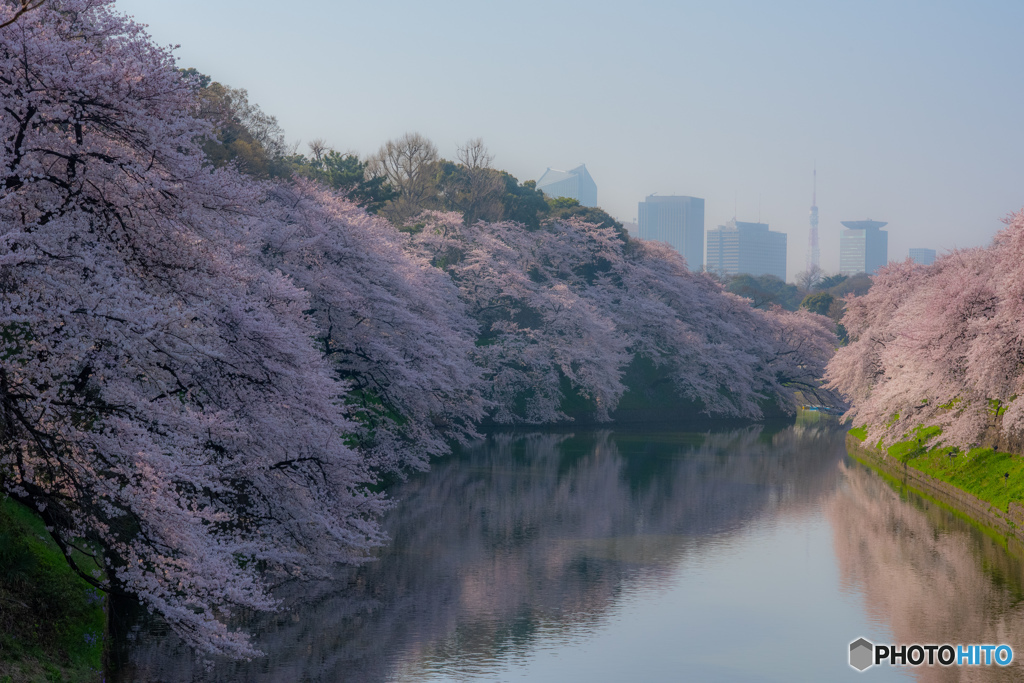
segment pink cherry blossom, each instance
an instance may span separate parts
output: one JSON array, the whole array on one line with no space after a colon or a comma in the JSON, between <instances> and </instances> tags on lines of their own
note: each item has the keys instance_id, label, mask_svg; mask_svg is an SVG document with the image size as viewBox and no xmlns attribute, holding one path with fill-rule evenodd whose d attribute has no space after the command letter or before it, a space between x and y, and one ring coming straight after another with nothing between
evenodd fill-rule
<instances>
[{"instance_id":1,"label":"pink cherry blossom","mask_svg":"<svg viewBox=\"0 0 1024 683\"><path fill-rule=\"evenodd\" d=\"M475 352L478 363L485 368L496 422L550 423L568 419L560 409L564 395L562 379L596 406L596 419L607 420L625 391L623 374L635 355L646 358L663 368L679 396L702 404L707 415L760 419L767 400L792 411L795 391L821 392L819 379L837 343L827 318L807 312L758 311L744 299L728 293L709 276L688 271L681 256L666 244L624 239L613 230L575 221L554 221L534 232L512 222L465 224L458 214L428 213L423 217L424 229L412 238L413 247L452 276L470 313L481 325L482 341Z\"/></svg>"},{"instance_id":2,"label":"pink cherry blossom","mask_svg":"<svg viewBox=\"0 0 1024 683\"><path fill-rule=\"evenodd\" d=\"M848 416L868 426L870 440L897 441L919 425L934 425L942 427L941 443L964 448L984 442L996 445L1017 441L1024 426L1024 406L1016 399L1024 387L1024 258L1024 212L1008 218L1008 225L987 248L958 250L943 256L930 266L917 266L909 262L891 264L879 274L867 295L849 300L843 322L851 334L851 345L839 350L827 368L831 387L844 393L853 403Z\"/></svg>"},{"instance_id":3,"label":"pink cherry blossom","mask_svg":"<svg viewBox=\"0 0 1024 683\"><path fill-rule=\"evenodd\" d=\"M270 186L260 213L247 223L261 259L267 267L279 269L310 294L314 319L319 330L317 343L351 389L345 400L358 423L359 447L373 467L386 471L426 467L429 459L449 452L449 439L463 442L476 436L475 428L485 414L481 369L471 359L479 325L468 316L450 277L423 259L405 252L402 236L393 226L340 198L305 181L290 187Z\"/></svg>"},{"instance_id":4,"label":"pink cherry blossom","mask_svg":"<svg viewBox=\"0 0 1024 683\"><path fill-rule=\"evenodd\" d=\"M510 222L467 225L457 214L427 214L418 235L406 235L333 193L308 183L262 183L208 164L200 146L213 133L197 115L195 85L180 76L170 51L155 46L139 25L113 11L111 0L51 0L0 29L0 488L37 509L74 566L100 587L135 595L196 649L239 657L255 655L246 635L225 626L233 609L275 609L269 586L278 580L326 577L337 562L359 562L383 539L377 520L389 502L371 490L379 474L421 468L455 442L473 439L480 421L542 423L562 421L567 387L592 402L596 419L609 420L624 393L624 372L638 356L660 366L680 397L698 402L710 415L759 418L768 402L791 410L796 389L812 393L836 342L826 318L805 312L757 311L704 275L692 273L667 245L624 239L614 231L576 221L553 221L536 232ZM963 335L995 335L1019 346L1015 310L981 318L990 291L1017 292L1020 259L1005 282L981 279L960 290ZM957 348L978 393L1019 392L1015 365L993 366L981 348L954 336L928 348L940 359L943 345ZM73 549L96 556L107 575L93 578ZM853 301L850 325L864 338L868 312ZM873 346L864 367L884 367L885 355Z\"/></svg>"},{"instance_id":5,"label":"pink cherry blossom","mask_svg":"<svg viewBox=\"0 0 1024 683\"><path fill-rule=\"evenodd\" d=\"M100 553L109 574L97 584L136 595L197 648L239 656L253 655L245 634L228 630L223 619L235 607L273 609L261 569L293 576L324 575L335 561L358 561L382 537L375 521L385 502L365 487L373 480L367 461L346 443L359 427L346 415L347 386L311 341L321 333L306 312L313 306L309 295L284 275L257 264L248 244L224 239L243 231L263 193L231 172L206 167L199 145L209 129L192 115L196 104L190 85L177 74L169 51L155 47L139 26L113 12L107 0L54 0L0 30L0 328L0 485L18 500L44 506L41 514L61 547Z\"/></svg>"}]
</instances>

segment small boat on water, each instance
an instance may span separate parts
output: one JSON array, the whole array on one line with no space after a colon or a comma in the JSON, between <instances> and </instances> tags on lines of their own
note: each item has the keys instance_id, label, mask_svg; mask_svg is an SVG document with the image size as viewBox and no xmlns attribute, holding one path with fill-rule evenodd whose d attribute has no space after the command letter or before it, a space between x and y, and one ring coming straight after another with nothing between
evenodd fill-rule
<instances>
[{"instance_id":1,"label":"small boat on water","mask_svg":"<svg viewBox=\"0 0 1024 683\"><path fill-rule=\"evenodd\" d=\"M843 411L835 407L823 405L805 404L800 407L804 410L822 412L830 414L842 414Z\"/></svg>"}]
</instances>

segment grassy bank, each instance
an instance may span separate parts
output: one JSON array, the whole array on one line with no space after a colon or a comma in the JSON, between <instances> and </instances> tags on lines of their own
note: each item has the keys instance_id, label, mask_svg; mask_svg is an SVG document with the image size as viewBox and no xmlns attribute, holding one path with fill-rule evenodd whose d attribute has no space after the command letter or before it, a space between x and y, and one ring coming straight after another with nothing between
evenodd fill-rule
<instances>
[{"instance_id":1,"label":"grassy bank","mask_svg":"<svg viewBox=\"0 0 1024 683\"><path fill-rule=\"evenodd\" d=\"M916 430L912 438L883 449L892 457L921 472L941 481L948 483L1004 511L1008 510L1009 503L1013 501L1024 504L1024 457L987 448L976 448L965 452L945 446L929 447L928 443L935 440L942 433L938 427L921 427ZM866 438L866 428L854 428L848 433L863 442Z\"/></svg>"},{"instance_id":2,"label":"grassy bank","mask_svg":"<svg viewBox=\"0 0 1024 683\"><path fill-rule=\"evenodd\" d=\"M47 533L42 521L34 512L10 499L0 499L0 682L83 683L102 680L102 659L106 620L104 611L105 597L71 571L62 553Z\"/></svg>"}]
</instances>

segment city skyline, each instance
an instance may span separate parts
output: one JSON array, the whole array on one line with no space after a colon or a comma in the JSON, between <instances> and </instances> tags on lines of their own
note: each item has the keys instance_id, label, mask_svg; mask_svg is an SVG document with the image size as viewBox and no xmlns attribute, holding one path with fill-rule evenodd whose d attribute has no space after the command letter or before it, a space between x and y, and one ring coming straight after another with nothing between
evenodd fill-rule
<instances>
[{"instance_id":1,"label":"city skyline","mask_svg":"<svg viewBox=\"0 0 1024 683\"><path fill-rule=\"evenodd\" d=\"M285 13L266 0L162 3L122 0L117 7L147 24L157 43L178 45L179 64L196 68L222 82L248 90L251 100L278 119L293 144L321 138L337 148L369 156L388 140L414 130L434 140L443 156L451 159L464 141L481 136L495 157L494 165L528 181L547 165L569 169L583 159L601 186L600 206L619 219L633 219L637 201L652 193L704 196L708 225L723 224L735 215L756 217L789 234L789 279L805 266L811 169L817 161L821 265L829 273L838 270L840 220L868 216L884 217L894 226L889 253L902 254L921 243L940 251L989 243L1005 216L1024 207L1024 132L1015 119L1024 102L1018 83L1015 28L1024 20L1024 5L998 1L969 6L866 3L828 6L785 0L770 5L752 2L694 3L527 2L513 7L446 2L427 6L398 1L354 5L313 0L300 11ZM374 69L331 58L332 37L341 34L354 54L368 55ZM550 77L552 64L577 64L570 81ZM386 27L392 49L375 49L380 33ZM265 49L284 40L288 50Z\"/></svg>"},{"instance_id":2,"label":"city skyline","mask_svg":"<svg viewBox=\"0 0 1024 683\"><path fill-rule=\"evenodd\" d=\"M749 274L753 275L772 274L778 276L777 272L772 272L758 268L752 269L739 266L733 269L713 268L711 234L729 228L736 230L738 226L749 228L753 226L761 226L767 229L769 223L738 221L735 214L732 219L714 228L704 228L705 252L702 262L708 269L717 272L721 275L734 274ZM881 262L876 263L868 270L872 273L887 262L900 261L908 258L921 265L930 265L940 255L948 250L925 247L907 247L899 254L893 254L888 247L889 231L884 231L885 243L880 253L885 254ZM875 229L889 224L868 219L860 221L838 221L839 225L848 229L839 231L839 242L836 246L837 266L834 270L825 272L831 274L843 274L850 275L860 271L852 270L843 260L844 250L849 250L843 237L854 224L876 224ZM631 221L625 218L617 217L627 228L629 232L641 238L669 242L677 251L686 256L685 251L671 237L659 236L657 231L639 229L640 222L638 218ZM793 273L789 253L792 243L785 239L783 241L782 271L787 272L787 276L781 279L793 282L795 273ZM815 187L807 236L818 229L818 217L816 197L816 170L814 171ZM804 269L817 265L821 255L820 250L814 255L819 257L812 262L810 244L817 240L809 239ZM703 203L705 199L678 195L668 195L667 198L697 199ZM789 236L789 232L785 230L770 230L771 235ZM648 195L648 201L658 195ZM645 202L639 202L640 210ZM723 257L717 256L720 263ZM773 243L772 250L777 248Z\"/></svg>"}]
</instances>

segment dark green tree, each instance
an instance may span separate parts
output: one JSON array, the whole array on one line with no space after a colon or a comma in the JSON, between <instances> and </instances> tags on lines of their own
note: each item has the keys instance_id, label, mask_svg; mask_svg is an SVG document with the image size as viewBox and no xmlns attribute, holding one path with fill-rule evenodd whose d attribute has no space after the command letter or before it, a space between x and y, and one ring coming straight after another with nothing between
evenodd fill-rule
<instances>
[{"instance_id":1,"label":"dark green tree","mask_svg":"<svg viewBox=\"0 0 1024 683\"><path fill-rule=\"evenodd\" d=\"M827 316L835 299L832 295L827 292L819 292L808 295L801 303L800 307L815 313Z\"/></svg>"},{"instance_id":2,"label":"dark green tree","mask_svg":"<svg viewBox=\"0 0 1024 683\"><path fill-rule=\"evenodd\" d=\"M796 311L802 299L798 287L794 284L789 284L775 276L771 275L754 276L746 274L739 274L727 278L725 285L728 291L751 300L753 307L766 310L777 304L788 311Z\"/></svg>"},{"instance_id":3,"label":"dark green tree","mask_svg":"<svg viewBox=\"0 0 1024 683\"><path fill-rule=\"evenodd\" d=\"M826 291L842 283L849 278L847 277L849 276L838 274L823 277L814 288L820 291Z\"/></svg>"},{"instance_id":4,"label":"dark green tree","mask_svg":"<svg viewBox=\"0 0 1024 683\"><path fill-rule=\"evenodd\" d=\"M600 208L582 206L578 200L564 197L552 197L547 199L549 210L547 215L551 218L567 219L572 218L579 218L586 222L606 228L614 228L624 241L628 241L628 236L622 223Z\"/></svg>"},{"instance_id":5,"label":"dark green tree","mask_svg":"<svg viewBox=\"0 0 1024 683\"><path fill-rule=\"evenodd\" d=\"M536 189L536 182L531 179L520 184L517 178L504 171L498 171L504 184L504 190L501 200L504 219L521 223L529 229L539 229L541 220L548 215L549 207L542 191Z\"/></svg>"},{"instance_id":6,"label":"dark green tree","mask_svg":"<svg viewBox=\"0 0 1024 683\"><path fill-rule=\"evenodd\" d=\"M191 67L184 69L179 69L179 71L183 77L193 80L199 89L203 89L209 86L212 80L211 77L201 73L196 69Z\"/></svg>"},{"instance_id":7,"label":"dark green tree","mask_svg":"<svg viewBox=\"0 0 1024 683\"><path fill-rule=\"evenodd\" d=\"M310 159L300 155L292 158L296 173L320 182L330 188L341 192L355 203L372 213L376 213L388 201L398 196L385 177L366 173L366 163L353 153L342 153L327 147L319 140L315 140L310 143Z\"/></svg>"},{"instance_id":8,"label":"dark green tree","mask_svg":"<svg viewBox=\"0 0 1024 683\"><path fill-rule=\"evenodd\" d=\"M857 296L862 296L868 292L872 284L872 280L870 276L864 273L860 273L847 277L841 281L826 290L838 299L844 297L849 294L853 294Z\"/></svg>"}]
</instances>

